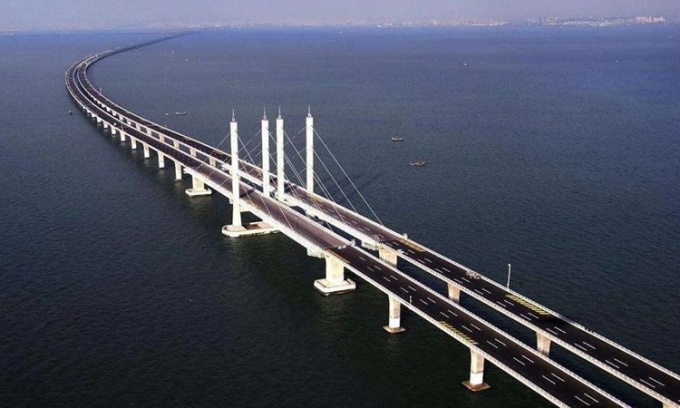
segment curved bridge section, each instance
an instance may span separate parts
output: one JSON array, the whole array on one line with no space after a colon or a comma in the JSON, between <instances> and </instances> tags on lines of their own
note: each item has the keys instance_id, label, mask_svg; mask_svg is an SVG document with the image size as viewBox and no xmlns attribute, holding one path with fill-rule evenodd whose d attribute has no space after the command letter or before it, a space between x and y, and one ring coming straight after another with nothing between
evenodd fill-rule
<instances>
[{"instance_id":1,"label":"curved bridge section","mask_svg":"<svg viewBox=\"0 0 680 408\"><path fill-rule=\"evenodd\" d=\"M469 348L471 356L470 379L463 383L473 391L489 387L483 381L484 361L488 360L556 405L562 407L618 407L627 405L548 358L549 345L552 340L644 391L669 407L680 407L680 381L677 375L637 355L451 260L391 230L288 181L279 173L275 176L255 165L238 159L236 146L237 128L235 118L231 124L232 151L228 153L150 121L113 102L94 87L87 76L88 67L104 58L166 39L111 50L87 57L73 64L65 73L66 88L79 108L105 132L136 149L141 146L147 159L154 153L161 168L167 159L173 163L177 181L187 174L192 178L192 188L186 191L190 196L219 192L234 203L234 225L240 227L240 211L249 211L306 248L309 254L325 259L326 275L315 284L325 294L353 290L354 282L345 278L345 268L388 295L389 311L387 332L396 333L404 330L400 324L400 310L403 305ZM538 351L529 347L458 305L461 290L537 332ZM448 289L448 296L442 295L396 268L399 257L444 280ZM364 248L324 227L310 217L321 219L359 240ZM277 132L284 122L280 116L277 120ZM277 188L276 198L272 198L269 192ZM366 249L377 250L378 256Z\"/></svg>"}]
</instances>

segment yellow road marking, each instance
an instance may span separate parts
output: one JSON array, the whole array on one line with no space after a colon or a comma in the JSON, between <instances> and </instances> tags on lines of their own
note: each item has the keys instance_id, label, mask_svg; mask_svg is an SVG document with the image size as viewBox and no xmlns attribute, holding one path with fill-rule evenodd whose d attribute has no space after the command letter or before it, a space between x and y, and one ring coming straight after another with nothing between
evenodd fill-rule
<instances>
[{"instance_id":1,"label":"yellow road marking","mask_svg":"<svg viewBox=\"0 0 680 408\"><path fill-rule=\"evenodd\" d=\"M440 319L439 323L443 326L445 327L445 329L453 333L462 338L473 345L477 345L477 342L470 338L470 337L463 333L459 330L453 327L448 323L445 321L441 321Z\"/></svg>"},{"instance_id":2,"label":"yellow road marking","mask_svg":"<svg viewBox=\"0 0 680 408\"><path fill-rule=\"evenodd\" d=\"M550 315L551 314L538 306L522 298L512 294L508 294L505 296L524 306L539 314L546 316Z\"/></svg>"},{"instance_id":3,"label":"yellow road marking","mask_svg":"<svg viewBox=\"0 0 680 408\"><path fill-rule=\"evenodd\" d=\"M406 246L417 252L426 252L426 250L419 246L405 239L401 238L398 241L400 242Z\"/></svg>"}]
</instances>

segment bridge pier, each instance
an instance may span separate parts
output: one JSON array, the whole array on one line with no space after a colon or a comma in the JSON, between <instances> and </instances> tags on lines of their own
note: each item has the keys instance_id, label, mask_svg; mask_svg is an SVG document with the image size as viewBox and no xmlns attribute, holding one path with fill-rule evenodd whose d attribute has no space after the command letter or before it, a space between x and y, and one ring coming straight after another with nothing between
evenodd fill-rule
<instances>
[{"instance_id":1,"label":"bridge pier","mask_svg":"<svg viewBox=\"0 0 680 408\"><path fill-rule=\"evenodd\" d=\"M393 334L404 332L405 330L400 324L400 320L401 304L396 297L390 296L388 294L389 304L389 321L388 325L383 327L388 333Z\"/></svg>"},{"instance_id":2,"label":"bridge pier","mask_svg":"<svg viewBox=\"0 0 680 408\"><path fill-rule=\"evenodd\" d=\"M136 150L137 148L137 140L131 136L129 136L131 145L131 150ZM121 140L124 141L125 139L125 135L123 132L121 135Z\"/></svg>"},{"instance_id":3,"label":"bridge pier","mask_svg":"<svg viewBox=\"0 0 680 408\"><path fill-rule=\"evenodd\" d=\"M178 161L174 160L173 161L175 172L175 180L182 180L182 169L181 165Z\"/></svg>"},{"instance_id":4,"label":"bridge pier","mask_svg":"<svg viewBox=\"0 0 680 408\"><path fill-rule=\"evenodd\" d=\"M192 179L192 188L185 191L186 194L191 197L198 196L206 195L210 195L212 192L210 189L206 188L204 183L202 179L191 173Z\"/></svg>"},{"instance_id":5,"label":"bridge pier","mask_svg":"<svg viewBox=\"0 0 680 408\"><path fill-rule=\"evenodd\" d=\"M165 157L162 153L158 152L157 151L158 161L158 168L160 169L165 167L165 161L164 159Z\"/></svg>"},{"instance_id":6,"label":"bridge pier","mask_svg":"<svg viewBox=\"0 0 680 408\"><path fill-rule=\"evenodd\" d=\"M397 252L391 249L383 247L379 247L378 250L380 259L393 266L397 265L398 256Z\"/></svg>"},{"instance_id":7,"label":"bridge pier","mask_svg":"<svg viewBox=\"0 0 680 408\"><path fill-rule=\"evenodd\" d=\"M146 159L150 158L150 154L149 145L145 143L142 143L143 147L144 158Z\"/></svg>"},{"instance_id":8,"label":"bridge pier","mask_svg":"<svg viewBox=\"0 0 680 408\"><path fill-rule=\"evenodd\" d=\"M335 258L327 256L325 259L326 261L326 276L324 279L314 280L314 287L322 294L326 296L333 294L339 294L355 290L356 286L355 282L349 279L345 279L344 274L344 266L340 261Z\"/></svg>"},{"instance_id":9,"label":"bridge pier","mask_svg":"<svg viewBox=\"0 0 680 408\"><path fill-rule=\"evenodd\" d=\"M469 381L464 381L463 384L465 387L474 392L481 391L491 387L483 381L484 371L484 364L485 360L483 356L476 351L471 348L470 351L471 356L470 377Z\"/></svg>"},{"instance_id":10,"label":"bridge pier","mask_svg":"<svg viewBox=\"0 0 680 408\"><path fill-rule=\"evenodd\" d=\"M447 282L448 298L453 301L457 303L459 303L460 299L460 288L450 282Z\"/></svg>"},{"instance_id":11,"label":"bridge pier","mask_svg":"<svg viewBox=\"0 0 680 408\"><path fill-rule=\"evenodd\" d=\"M536 331L537 343L537 351L546 356L548 356L550 351L551 341L551 339L541 333L537 332Z\"/></svg>"}]
</instances>

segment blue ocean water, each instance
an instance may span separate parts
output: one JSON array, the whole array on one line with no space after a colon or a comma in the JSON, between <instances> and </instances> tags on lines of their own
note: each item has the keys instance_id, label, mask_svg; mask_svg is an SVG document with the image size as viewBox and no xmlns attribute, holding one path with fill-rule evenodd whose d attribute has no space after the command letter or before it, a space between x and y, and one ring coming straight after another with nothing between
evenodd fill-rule
<instances>
[{"instance_id":1,"label":"blue ocean water","mask_svg":"<svg viewBox=\"0 0 680 408\"><path fill-rule=\"evenodd\" d=\"M301 131L310 104L318 130L385 224L503 283L508 262L513 264L512 288L675 371L680 371L678 306L680 246L680 141L677 128L680 109L680 27L667 26L603 29L501 28L384 30L372 29L312 29L203 31L112 57L93 66L91 78L107 95L132 111L215 145L224 142L233 108L242 138L257 138L263 107L272 118L280 105L291 137ZM282 235L229 241L219 231L230 218L230 206L219 196L189 199L171 169L159 171L155 163L104 135L73 108L62 82L66 66L89 53L159 37L155 33L22 34L1 37L0 152L0 405L16 407L131 406L243 407L308 405L335 407L426 406L503 407L550 406L546 401L488 363L485 378L493 388L474 396L459 386L469 373L468 350L406 311L403 320L407 333L391 337L381 329L387 318L387 301L381 293L361 281L356 293L324 299L312 289L312 281L323 275L323 264ZM656 404L558 349L554 358L639 407ZM462 303L528 342L531 334L465 299ZM409 167L412 160L427 160L425 168ZM402 144L388 141L396 133L406 138ZM164 115L186 110L187 116Z\"/></svg>"}]
</instances>

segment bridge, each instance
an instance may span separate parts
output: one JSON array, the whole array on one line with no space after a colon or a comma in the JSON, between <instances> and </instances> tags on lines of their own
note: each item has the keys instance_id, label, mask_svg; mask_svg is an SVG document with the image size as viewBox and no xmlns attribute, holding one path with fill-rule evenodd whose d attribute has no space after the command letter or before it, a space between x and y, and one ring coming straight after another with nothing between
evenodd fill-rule
<instances>
[{"instance_id":1,"label":"bridge","mask_svg":"<svg viewBox=\"0 0 680 408\"><path fill-rule=\"evenodd\" d=\"M374 221L340 205L314 192L314 117L308 112L305 129L305 186L299 186L285 177L284 121L280 111L275 124L276 142L275 174L270 171L269 122L265 114L262 119L262 163L258 165L239 158L237 121L233 113L230 125L230 152L223 151L141 117L112 101L93 85L87 75L88 68L97 61L115 54L155 43L166 39L119 48L86 57L70 66L64 74L67 90L80 109L106 132L135 149L142 147L146 160L155 154L160 169L166 166L166 159L173 163L176 180L182 180L186 173L191 179L192 187L185 192L191 196L218 193L228 198L233 206L232 223L222 229L224 234L233 237L261 234L279 231L306 248L309 255L325 259L325 277L314 282L314 286L324 295L348 292L356 288L356 282L345 277L345 269L387 294L388 320L384 329L391 333L401 333L401 306L407 308L470 349L470 378L463 383L472 391L479 391L489 387L484 381L484 366L486 359L559 407L628 406L624 402L550 359L550 347L553 342L657 400L665 407L680 407L680 376L510 289ZM530 347L459 305L461 292L532 330L536 337L535 347ZM430 287L398 269L399 262L407 262L441 281L441 287ZM263 221L244 225L240 217L243 211L251 212Z\"/></svg>"}]
</instances>

